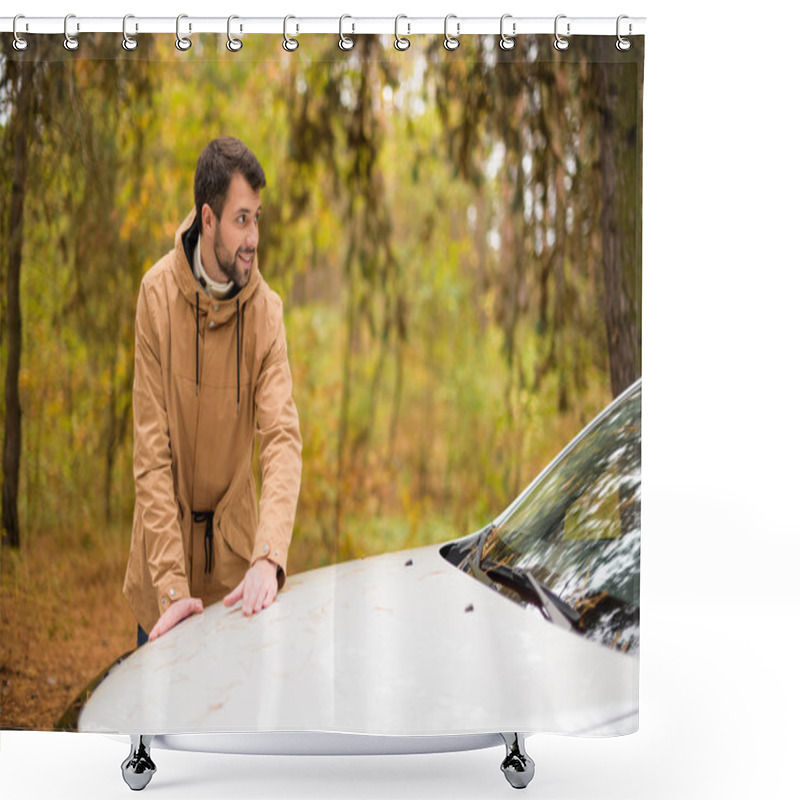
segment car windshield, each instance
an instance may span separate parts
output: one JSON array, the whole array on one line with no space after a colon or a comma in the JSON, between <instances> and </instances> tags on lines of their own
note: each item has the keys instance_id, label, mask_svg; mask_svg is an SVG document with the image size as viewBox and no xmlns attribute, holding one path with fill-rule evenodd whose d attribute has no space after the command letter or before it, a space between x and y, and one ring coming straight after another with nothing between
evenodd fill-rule
<instances>
[{"instance_id":1,"label":"car windshield","mask_svg":"<svg viewBox=\"0 0 800 800\"><path fill-rule=\"evenodd\" d=\"M641 382L637 383L593 422L486 532L471 538L472 556L463 547L444 556L481 579L490 579L502 593L519 602L528 603L537 595L543 600L538 604L545 614L548 596L556 603L555 616L583 635L624 651L637 651L639 640L639 580L641 511L640 494L641 470Z\"/></svg>"}]
</instances>

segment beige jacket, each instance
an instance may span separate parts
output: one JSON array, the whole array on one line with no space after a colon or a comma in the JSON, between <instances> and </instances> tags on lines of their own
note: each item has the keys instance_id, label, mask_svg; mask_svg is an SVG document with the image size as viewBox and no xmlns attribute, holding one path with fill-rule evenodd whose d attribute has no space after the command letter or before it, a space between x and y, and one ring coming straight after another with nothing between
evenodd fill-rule
<instances>
[{"instance_id":1,"label":"beige jacket","mask_svg":"<svg viewBox=\"0 0 800 800\"><path fill-rule=\"evenodd\" d=\"M198 238L192 211L176 233L175 247L146 273L140 286L135 327L135 372L133 392L134 448L133 461L136 496L130 553L123 591L140 625L148 632L173 601L190 596L201 597L206 605L220 599L238 584L251 564L265 555L278 565L279 587L285 582L287 554L293 527L301 475L301 438L292 387L280 298L266 284L254 262L248 284L232 300L212 300L198 287L184 248L185 232L190 255ZM255 435L258 443L262 483L259 509L252 467ZM213 512L213 527L198 516L198 512Z\"/></svg>"}]
</instances>

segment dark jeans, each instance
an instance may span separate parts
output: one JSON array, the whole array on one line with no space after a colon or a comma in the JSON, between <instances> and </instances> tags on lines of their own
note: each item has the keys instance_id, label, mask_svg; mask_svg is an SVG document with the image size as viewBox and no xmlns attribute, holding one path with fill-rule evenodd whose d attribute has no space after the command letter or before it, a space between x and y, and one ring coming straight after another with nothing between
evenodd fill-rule
<instances>
[{"instance_id":1,"label":"dark jeans","mask_svg":"<svg viewBox=\"0 0 800 800\"><path fill-rule=\"evenodd\" d=\"M137 634L137 648L147 643L148 639L148 635L141 626L136 626L138 627Z\"/></svg>"}]
</instances>

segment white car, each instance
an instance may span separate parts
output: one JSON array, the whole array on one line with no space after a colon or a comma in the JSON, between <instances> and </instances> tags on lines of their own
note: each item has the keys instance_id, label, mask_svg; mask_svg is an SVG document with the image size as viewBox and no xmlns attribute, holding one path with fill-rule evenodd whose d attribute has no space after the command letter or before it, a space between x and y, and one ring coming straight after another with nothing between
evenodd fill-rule
<instances>
[{"instance_id":1,"label":"white car","mask_svg":"<svg viewBox=\"0 0 800 800\"><path fill-rule=\"evenodd\" d=\"M481 748L505 742L508 751L501 767L512 786L524 788L533 776L533 762L524 750L524 736L538 732L590 736L627 734L638 730L641 379L589 424L503 513L481 531L452 542L343 563L291 576L273 606L251 618L217 603L119 661L91 692L77 719L79 731L130 734L132 751L121 767L130 787L144 789L155 770L149 748L189 749L208 752L341 754L348 753L417 753Z\"/></svg>"}]
</instances>

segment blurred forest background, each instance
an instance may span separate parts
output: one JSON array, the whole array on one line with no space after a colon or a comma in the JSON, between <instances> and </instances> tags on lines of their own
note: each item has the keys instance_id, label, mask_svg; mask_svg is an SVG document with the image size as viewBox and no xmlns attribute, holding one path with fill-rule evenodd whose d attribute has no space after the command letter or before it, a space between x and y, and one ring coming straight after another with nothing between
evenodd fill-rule
<instances>
[{"instance_id":1,"label":"blurred forest background","mask_svg":"<svg viewBox=\"0 0 800 800\"><path fill-rule=\"evenodd\" d=\"M131 405L134 312L141 275L173 245L175 229L193 205L192 178L199 151L216 135L237 135L257 154L266 172L258 259L263 276L282 297L304 447L304 471L289 571L465 535L490 521L605 404L641 374L641 168L642 52L618 53L612 36L575 39L567 52L554 52L551 37L519 36L514 51L499 50L496 37L465 37L457 52L444 51L440 37L415 37L410 51L397 53L390 37L362 36L349 54L338 50L336 37L303 35L298 52L284 53L277 38L247 41L239 54L228 54L219 36L195 36L192 50L178 55L169 37L141 37L138 50L126 54L115 35L81 35L79 51L66 55L57 37L33 37L24 57L4 37L0 54L0 200L0 370L4 379L2 594L0 727L51 727L66 703L86 680L135 642L135 623L121 596L133 505Z\"/></svg>"}]
</instances>

